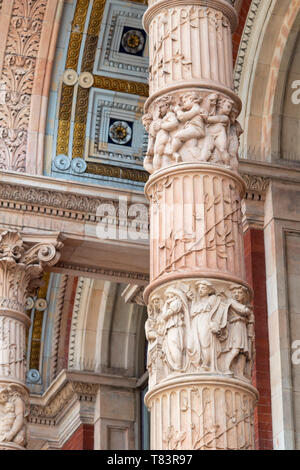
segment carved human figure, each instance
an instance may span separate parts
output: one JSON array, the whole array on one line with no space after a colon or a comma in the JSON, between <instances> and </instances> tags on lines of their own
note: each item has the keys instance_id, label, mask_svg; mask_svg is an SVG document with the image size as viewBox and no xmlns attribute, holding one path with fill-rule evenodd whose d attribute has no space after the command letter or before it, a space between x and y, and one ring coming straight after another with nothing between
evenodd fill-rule
<instances>
[{"instance_id":1,"label":"carved human figure","mask_svg":"<svg viewBox=\"0 0 300 470\"><path fill-rule=\"evenodd\" d=\"M174 135L172 143L172 151L176 160L177 161L181 161L181 157L179 153L180 150L185 143L193 139L199 140L204 138L206 134L205 131L205 121L206 115L205 110L201 107L202 97L198 94L194 92L185 94L182 98L182 105L176 106L175 110L177 119L185 126Z\"/></svg>"},{"instance_id":2,"label":"carved human figure","mask_svg":"<svg viewBox=\"0 0 300 470\"><path fill-rule=\"evenodd\" d=\"M230 116L234 104L233 101L226 98L218 98L217 114L208 116L206 130L207 138L203 150L205 158L213 163L223 163L229 166L230 162L230 156L228 152L230 124Z\"/></svg>"},{"instance_id":3,"label":"carved human figure","mask_svg":"<svg viewBox=\"0 0 300 470\"><path fill-rule=\"evenodd\" d=\"M153 165L154 149L156 136L157 132L155 129L156 129L155 124L153 121L153 116L148 113L143 116L142 121L145 128L148 134L148 145L147 154L144 160L144 167L150 174L153 170Z\"/></svg>"},{"instance_id":4,"label":"carved human figure","mask_svg":"<svg viewBox=\"0 0 300 470\"><path fill-rule=\"evenodd\" d=\"M228 337L223 346L223 352L225 352L225 371L232 372L233 363L236 359L236 371L237 375L243 377L244 375L246 362L249 357L249 348L247 327L249 320L249 318L252 314L252 309L249 305L249 293L248 289L242 286L237 286L235 285L230 288L232 298L229 300L228 319Z\"/></svg>"},{"instance_id":5,"label":"carved human figure","mask_svg":"<svg viewBox=\"0 0 300 470\"><path fill-rule=\"evenodd\" d=\"M0 443L2 442L15 443L21 446L25 446L26 442L25 411L25 405L19 393L15 391L11 391L5 388L0 391Z\"/></svg>"},{"instance_id":6,"label":"carved human figure","mask_svg":"<svg viewBox=\"0 0 300 470\"><path fill-rule=\"evenodd\" d=\"M238 156L240 141L240 137L244 132L240 124L237 119L239 113L236 107L233 107L230 116L231 126L230 124L229 139L228 151L230 158L230 166L234 171L238 171Z\"/></svg>"},{"instance_id":7,"label":"carved human figure","mask_svg":"<svg viewBox=\"0 0 300 470\"><path fill-rule=\"evenodd\" d=\"M185 369L186 365L185 353L186 349L186 340L185 336L186 332L186 324L188 320L188 306L185 294L177 288L169 287L166 291L165 295L166 297L161 319L165 322L164 335L165 333L165 351L168 364L174 371L181 371Z\"/></svg>"},{"instance_id":8,"label":"carved human figure","mask_svg":"<svg viewBox=\"0 0 300 470\"><path fill-rule=\"evenodd\" d=\"M221 335L222 331L226 326L225 316L225 310L221 301L221 298L216 295L216 291L212 284L208 281L196 281L198 296L197 301L193 303L191 310L191 316L192 320L191 329L191 334L189 338L188 352L191 358L191 362L198 368L202 368L205 370L217 369L217 357L220 347L217 337Z\"/></svg>"},{"instance_id":9,"label":"carved human figure","mask_svg":"<svg viewBox=\"0 0 300 470\"><path fill-rule=\"evenodd\" d=\"M171 137L170 133L178 127L179 123L173 109L173 96L165 96L159 101L157 109L157 115L154 115L153 124L153 129L156 133L156 136L154 148L153 169L157 170L172 163Z\"/></svg>"}]
</instances>

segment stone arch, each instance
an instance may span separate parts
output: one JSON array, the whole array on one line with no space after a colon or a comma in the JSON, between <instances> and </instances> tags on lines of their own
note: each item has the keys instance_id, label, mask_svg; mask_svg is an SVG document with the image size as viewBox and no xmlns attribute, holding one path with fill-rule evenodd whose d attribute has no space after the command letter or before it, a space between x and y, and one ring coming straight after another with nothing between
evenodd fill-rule
<instances>
[{"instance_id":1,"label":"stone arch","mask_svg":"<svg viewBox=\"0 0 300 470\"><path fill-rule=\"evenodd\" d=\"M121 294L126 286L99 279L80 278L78 284L74 306L70 336L68 370L87 371L97 373L103 373L116 374L129 377L138 377L143 374L143 362L139 358L144 352L145 337L144 332L144 326L146 315L143 307L135 304L126 304Z\"/></svg>"},{"instance_id":2,"label":"stone arch","mask_svg":"<svg viewBox=\"0 0 300 470\"><path fill-rule=\"evenodd\" d=\"M300 0L287 1L273 0L269 2L264 2L260 0L253 0L248 16L240 46L235 72L235 86L243 102L243 109L241 117L245 131L242 141L242 157L256 160L272 162L280 157L281 147L280 140L284 97L285 99L285 85L299 30Z\"/></svg>"}]
</instances>

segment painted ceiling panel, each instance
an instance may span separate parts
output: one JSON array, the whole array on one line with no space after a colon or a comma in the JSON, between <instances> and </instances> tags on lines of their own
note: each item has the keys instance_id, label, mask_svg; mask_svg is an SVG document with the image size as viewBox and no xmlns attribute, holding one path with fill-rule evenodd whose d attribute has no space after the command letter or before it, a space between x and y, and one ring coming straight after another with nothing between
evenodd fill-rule
<instances>
[{"instance_id":1,"label":"painted ceiling panel","mask_svg":"<svg viewBox=\"0 0 300 470\"><path fill-rule=\"evenodd\" d=\"M65 7L57 49L48 112L45 152L45 173L55 177L118 187L128 186L142 191L147 176L142 167L143 156L147 147L147 137L141 121L144 103L148 95L148 47L147 38L142 26L142 19L146 6L144 1L126 2L122 0L71 0Z\"/></svg>"}]
</instances>

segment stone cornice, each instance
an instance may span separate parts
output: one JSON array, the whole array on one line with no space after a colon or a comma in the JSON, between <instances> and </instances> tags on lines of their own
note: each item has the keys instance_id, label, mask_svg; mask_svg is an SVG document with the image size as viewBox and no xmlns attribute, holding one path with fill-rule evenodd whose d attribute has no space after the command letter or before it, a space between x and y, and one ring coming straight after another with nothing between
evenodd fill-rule
<instances>
[{"instance_id":1,"label":"stone cornice","mask_svg":"<svg viewBox=\"0 0 300 470\"><path fill-rule=\"evenodd\" d=\"M90 403L93 409L96 395L100 385L104 385L128 389L135 389L137 385L137 379L105 374L93 374L81 372L70 372L63 370L56 379L42 396L31 395L30 400L30 423L34 424L50 426L58 425L63 420L69 409L82 401Z\"/></svg>"},{"instance_id":2,"label":"stone cornice","mask_svg":"<svg viewBox=\"0 0 300 470\"><path fill-rule=\"evenodd\" d=\"M52 216L71 218L75 220L88 220L96 223L96 210L99 203L111 201L117 204L119 196L126 196L130 203L148 203L144 195L138 191L109 188L62 180L40 176L21 175L10 172L0 171L0 205L8 210L29 211L43 214L47 217ZM287 167L275 164L246 160L240 160L240 173L265 178L295 183L300 183L300 168Z\"/></svg>"},{"instance_id":3,"label":"stone cornice","mask_svg":"<svg viewBox=\"0 0 300 470\"><path fill-rule=\"evenodd\" d=\"M128 203L143 203L145 200L143 193L137 191L108 188L74 182L68 182L61 180L40 176L19 175L11 172L0 172L0 206L4 208L40 213L51 216L71 218L74 220L84 220L97 223L96 216L97 207L102 203L112 202L117 205L119 196L126 196Z\"/></svg>"},{"instance_id":4,"label":"stone cornice","mask_svg":"<svg viewBox=\"0 0 300 470\"><path fill-rule=\"evenodd\" d=\"M240 166L239 170L242 176L247 175L258 177L266 178L270 180L279 180L283 182L292 183L300 183L300 167L288 167L281 165L270 163L253 161L240 159Z\"/></svg>"},{"instance_id":5,"label":"stone cornice","mask_svg":"<svg viewBox=\"0 0 300 470\"><path fill-rule=\"evenodd\" d=\"M82 276L86 274L90 277L97 278L102 278L116 282L120 282L133 281L138 284L143 286L147 284L149 280L148 274L136 272L122 271L110 268L98 267L90 267L68 263L60 262L57 266L52 269L53 272L61 272L68 273L72 272L74 276L75 275Z\"/></svg>"}]
</instances>

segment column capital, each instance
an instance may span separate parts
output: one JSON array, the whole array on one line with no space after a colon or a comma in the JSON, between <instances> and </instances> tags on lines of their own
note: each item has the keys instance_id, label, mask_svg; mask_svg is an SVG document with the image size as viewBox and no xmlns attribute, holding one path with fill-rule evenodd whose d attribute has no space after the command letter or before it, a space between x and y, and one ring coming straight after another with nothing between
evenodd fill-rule
<instances>
[{"instance_id":1,"label":"column capital","mask_svg":"<svg viewBox=\"0 0 300 470\"><path fill-rule=\"evenodd\" d=\"M25 383L26 365L25 361L26 355L26 330L30 325L30 319L25 313L25 303L29 295L34 295L35 289L39 286L44 271L57 263L60 257L60 250L63 246L62 239L59 233L46 234L42 233L21 233L15 230L0 231L0 450L25 449L27 442L27 419L29 412L29 395Z\"/></svg>"},{"instance_id":2,"label":"column capital","mask_svg":"<svg viewBox=\"0 0 300 470\"><path fill-rule=\"evenodd\" d=\"M24 308L27 296L37 287L45 269L55 265L59 261L60 255L60 250L63 245L60 234L55 233L54 235L22 234L19 231L9 230L3 231L0 235L0 316L11 316L23 322L28 322L24 312Z\"/></svg>"}]
</instances>

